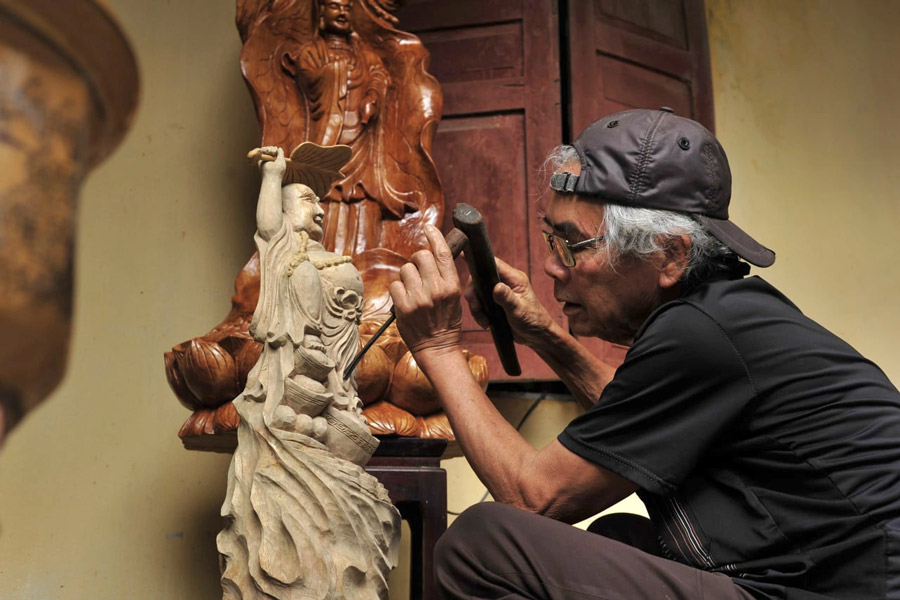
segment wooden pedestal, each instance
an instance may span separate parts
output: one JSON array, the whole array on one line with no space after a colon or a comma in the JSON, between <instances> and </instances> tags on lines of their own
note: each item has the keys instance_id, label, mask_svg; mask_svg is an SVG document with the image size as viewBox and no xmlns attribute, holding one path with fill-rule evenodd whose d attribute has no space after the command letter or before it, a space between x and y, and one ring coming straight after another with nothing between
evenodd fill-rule
<instances>
[{"instance_id":1,"label":"wooden pedestal","mask_svg":"<svg viewBox=\"0 0 900 600\"><path fill-rule=\"evenodd\" d=\"M433 550L438 539L446 528L446 504L447 494L446 471L440 467L440 460L447 444L447 440L398 437L394 438L381 438L380 446L366 467L367 471L378 479L386 488L392 501L398 509L402 518L408 521L411 534L410 600L429 600L437 598L433 575Z\"/></svg>"}]
</instances>

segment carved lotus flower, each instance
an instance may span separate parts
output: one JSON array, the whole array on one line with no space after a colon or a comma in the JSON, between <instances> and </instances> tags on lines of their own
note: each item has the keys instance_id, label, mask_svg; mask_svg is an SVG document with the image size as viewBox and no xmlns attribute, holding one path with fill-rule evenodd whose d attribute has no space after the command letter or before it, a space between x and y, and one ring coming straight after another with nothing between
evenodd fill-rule
<instances>
[{"instance_id":1,"label":"carved lotus flower","mask_svg":"<svg viewBox=\"0 0 900 600\"><path fill-rule=\"evenodd\" d=\"M393 361L379 345L374 345L366 354L356 368L358 395L366 406L383 399L391 383L393 371Z\"/></svg>"},{"instance_id":2,"label":"carved lotus flower","mask_svg":"<svg viewBox=\"0 0 900 600\"><path fill-rule=\"evenodd\" d=\"M241 347L232 354L234 358L239 387L242 389L246 386L247 378L249 373L258 361L262 351L262 344L248 337Z\"/></svg>"},{"instance_id":3,"label":"carved lotus flower","mask_svg":"<svg viewBox=\"0 0 900 600\"><path fill-rule=\"evenodd\" d=\"M214 408L235 398L240 391L239 380L234 358L222 346L217 343L198 338L190 341L182 354L175 350L175 361L180 370L185 385L198 400L199 404L205 407Z\"/></svg>"},{"instance_id":4,"label":"carved lotus flower","mask_svg":"<svg viewBox=\"0 0 900 600\"><path fill-rule=\"evenodd\" d=\"M177 345L173 350L164 354L165 368L167 379L170 386L181 404L191 410L196 410L202 408L202 404L198 400L185 384L181 374L180 365L176 357L177 353L183 355L183 348Z\"/></svg>"}]
</instances>

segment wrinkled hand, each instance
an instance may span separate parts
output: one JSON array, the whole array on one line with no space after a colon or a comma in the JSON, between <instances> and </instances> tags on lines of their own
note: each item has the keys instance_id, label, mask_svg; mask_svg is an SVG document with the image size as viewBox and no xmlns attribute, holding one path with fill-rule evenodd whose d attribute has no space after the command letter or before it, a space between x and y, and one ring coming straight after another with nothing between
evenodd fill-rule
<instances>
[{"instance_id":1,"label":"wrinkled hand","mask_svg":"<svg viewBox=\"0 0 900 600\"><path fill-rule=\"evenodd\" d=\"M390 289L399 331L414 357L423 353L437 353L459 350L462 315L459 279L450 250L439 230L435 226L427 225L424 231L432 250L421 250L412 255L410 262L400 268L400 280L392 283Z\"/></svg>"},{"instance_id":2,"label":"wrinkled hand","mask_svg":"<svg viewBox=\"0 0 900 600\"><path fill-rule=\"evenodd\" d=\"M554 324L552 317L539 301L526 274L498 258L496 260L500 281L493 289L493 299L505 312L516 342L531 346L542 343L546 333ZM487 316L478 300L471 279L466 286L464 296L468 303L474 319L484 329L489 325Z\"/></svg>"},{"instance_id":3,"label":"wrinkled hand","mask_svg":"<svg viewBox=\"0 0 900 600\"><path fill-rule=\"evenodd\" d=\"M260 159L258 163L264 176L270 175L282 178L286 170L286 162L283 150L279 147L273 146L260 147ZM265 160L265 157L274 157L274 160Z\"/></svg>"}]
</instances>

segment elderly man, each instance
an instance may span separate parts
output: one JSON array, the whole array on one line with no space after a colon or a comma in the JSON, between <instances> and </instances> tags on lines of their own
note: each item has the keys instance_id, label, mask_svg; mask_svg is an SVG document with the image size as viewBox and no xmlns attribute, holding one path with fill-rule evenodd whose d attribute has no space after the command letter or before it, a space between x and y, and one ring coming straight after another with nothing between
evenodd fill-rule
<instances>
[{"instance_id":1,"label":"elderly man","mask_svg":"<svg viewBox=\"0 0 900 600\"><path fill-rule=\"evenodd\" d=\"M621 112L593 123L571 146L556 150L552 192L543 220L550 253L544 264L573 332L631 346L617 371L588 354L538 303L524 274L497 260L501 279L493 294L507 314L518 340L540 353L579 400L592 406L544 449L534 450L498 413L470 375L460 349L460 285L448 250L437 230L428 230L432 252L418 252L391 289L401 333L439 394L465 455L498 502L478 505L462 514L438 544L436 576L445 598L853 599L900 598L900 396L879 368L803 314L783 295L759 277L746 277L750 263L766 268L775 255L728 220L731 178L726 156L718 141L701 125L663 109ZM601 511L636 491L647 507L651 520L626 516L599 518L588 533L568 525ZM476 318L483 318L478 305L469 300Z\"/></svg>"}]
</instances>

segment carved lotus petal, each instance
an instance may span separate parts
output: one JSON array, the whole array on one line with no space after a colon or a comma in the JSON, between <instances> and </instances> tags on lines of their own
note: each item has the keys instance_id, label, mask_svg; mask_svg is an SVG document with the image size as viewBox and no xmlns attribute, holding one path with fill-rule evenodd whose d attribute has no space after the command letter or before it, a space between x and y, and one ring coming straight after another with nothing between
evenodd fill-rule
<instances>
[{"instance_id":1,"label":"carved lotus petal","mask_svg":"<svg viewBox=\"0 0 900 600\"><path fill-rule=\"evenodd\" d=\"M439 400L426 376L419 368L411 354L407 351L396 365L387 399L390 402L418 416L428 415L440 411L441 407ZM486 358L473 354L466 350L463 350L470 370L482 389L486 389L488 380L488 368Z\"/></svg>"},{"instance_id":2,"label":"carved lotus petal","mask_svg":"<svg viewBox=\"0 0 900 600\"><path fill-rule=\"evenodd\" d=\"M367 320L363 320L360 324L359 328L359 332L360 338L367 338L374 334L380 327L383 323L383 320L379 321Z\"/></svg>"},{"instance_id":3,"label":"carved lotus petal","mask_svg":"<svg viewBox=\"0 0 900 600\"><path fill-rule=\"evenodd\" d=\"M419 428L416 418L408 412L387 402L383 401L364 408L363 414L367 419L370 431L377 435L387 435L416 436Z\"/></svg>"},{"instance_id":4,"label":"carved lotus petal","mask_svg":"<svg viewBox=\"0 0 900 600\"><path fill-rule=\"evenodd\" d=\"M197 410L203 406L200 402L188 388L184 382L180 370L180 364L176 357L176 353L173 351L164 353L165 368L167 379L170 386L181 404L191 410Z\"/></svg>"},{"instance_id":5,"label":"carved lotus petal","mask_svg":"<svg viewBox=\"0 0 900 600\"><path fill-rule=\"evenodd\" d=\"M403 341L395 324L391 324L387 329L378 339L375 345L379 347L386 352L390 360L395 363L406 353L408 349ZM367 340L384 324L384 319L371 321L363 321L359 327L360 339Z\"/></svg>"},{"instance_id":6,"label":"carved lotus petal","mask_svg":"<svg viewBox=\"0 0 900 600\"><path fill-rule=\"evenodd\" d=\"M366 407L382 399L390 386L394 366L393 362L381 347L375 344L366 354L356 368L358 394Z\"/></svg>"},{"instance_id":7,"label":"carved lotus petal","mask_svg":"<svg viewBox=\"0 0 900 600\"><path fill-rule=\"evenodd\" d=\"M205 434L212 434L214 430L214 411L210 409L200 409L191 414L182 426L178 433L180 438L193 437Z\"/></svg>"},{"instance_id":8,"label":"carved lotus petal","mask_svg":"<svg viewBox=\"0 0 900 600\"><path fill-rule=\"evenodd\" d=\"M446 414L443 412L419 418L420 426L419 437L426 438L437 438L455 441L455 436Z\"/></svg>"},{"instance_id":9,"label":"carved lotus petal","mask_svg":"<svg viewBox=\"0 0 900 600\"><path fill-rule=\"evenodd\" d=\"M200 339L218 343L230 356L235 357L245 344L252 339L247 333L242 334L231 326L221 329L216 329L217 332L215 336L211 332Z\"/></svg>"},{"instance_id":10,"label":"carved lotus petal","mask_svg":"<svg viewBox=\"0 0 900 600\"><path fill-rule=\"evenodd\" d=\"M437 412L440 408L440 403L430 383L417 364L411 353L407 351L396 365L387 399L391 403L412 413L419 416Z\"/></svg>"},{"instance_id":11,"label":"carved lotus petal","mask_svg":"<svg viewBox=\"0 0 900 600\"><path fill-rule=\"evenodd\" d=\"M250 338L234 355L235 365L239 386L242 390L246 386L247 378L249 373L258 361L262 351L262 344Z\"/></svg>"},{"instance_id":12,"label":"carved lotus petal","mask_svg":"<svg viewBox=\"0 0 900 600\"><path fill-rule=\"evenodd\" d=\"M236 430L240 422L240 418L234 405L233 402L228 402L215 409L213 421L214 428L217 433L228 431Z\"/></svg>"},{"instance_id":13,"label":"carved lotus petal","mask_svg":"<svg viewBox=\"0 0 900 600\"><path fill-rule=\"evenodd\" d=\"M207 410L199 411L200 417L196 425L201 428L202 434L211 435L215 433L215 426L214 422L215 413L215 409L209 409Z\"/></svg>"},{"instance_id":14,"label":"carved lotus petal","mask_svg":"<svg viewBox=\"0 0 900 600\"><path fill-rule=\"evenodd\" d=\"M466 358L470 370L483 391L487 388L489 377L489 369L487 361L485 357L472 353L467 350L463 350L463 353Z\"/></svg>"},{"instance_id":15,"label":"carved lotus petal","mask_svg":"<svg viewBox=\"0 0 900 600\"><path fill-rule=\"evenodd\" d=\"M198 399L200 404L210 408L214 408L234 398L240 392L234 359L219 344L198 338L191 341L184 353L184 361L182 365L182 373L185 384Z\"/></svg>"},{"instance_id":16,"label":"carved lotus petal","mask_svg":"<svg viewBox=\"0 0 900 600\"><path fill-rule=\"evenodd\" d=\"M408 349L405 343L399 335L395 336L384 335L376 344L383 349L390 359L396 364L408 351Z\"/></svg>"},{"instance_id":17,"label":"carved lotus petal","mask_svg":"<svg viewBox=\"0 0 900 600\"><path fill-rule=\"evenodd\" d=\"M370 283L366 283L363 313L365 319L384 321L390 314L392 303L388 287L384 282L378 281Z\"/></svg>"}]
</instances>

